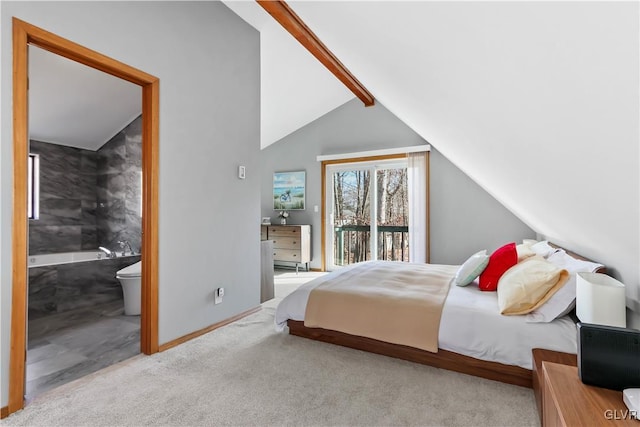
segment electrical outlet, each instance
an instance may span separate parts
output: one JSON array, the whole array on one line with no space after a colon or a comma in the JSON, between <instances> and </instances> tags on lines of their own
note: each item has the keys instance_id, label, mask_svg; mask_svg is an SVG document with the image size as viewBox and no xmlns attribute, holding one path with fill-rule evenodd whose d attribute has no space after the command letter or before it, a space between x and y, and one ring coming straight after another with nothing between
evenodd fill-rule
<instances>
[{"instance_id":1,"label":"electrical outlet","mask_svg":"<svg viewBox=\"0 0 640 427\"><path fill-rule=\"evenodd\" d=\"M224 288L220 287L215 290L214 303L214 304L218 304L221 303L224 295Z\"/></svg>"}]
</instances>

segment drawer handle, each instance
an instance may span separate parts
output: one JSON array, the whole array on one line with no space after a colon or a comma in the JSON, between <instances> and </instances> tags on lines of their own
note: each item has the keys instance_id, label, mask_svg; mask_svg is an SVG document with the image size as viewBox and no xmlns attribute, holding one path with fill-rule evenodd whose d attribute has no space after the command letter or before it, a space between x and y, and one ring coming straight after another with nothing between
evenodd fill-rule
<instances>
[{"instance_id":1,"label":"drawer handle","mask_svg":"<svg viewBox=\"0 0 640 427\"><path fill-rule=\"evenodd\" d=\"M297 242L295 241L291 242L294 244L297 244Z\"/></svg>"},{"instance_id":2,"label":"drawer handle","mask_svg":"<svg viewBox=\"0 0 640 427\"><path fill-rule=\"evenodd\" d=\"M275 253L272 255L276 256L278 254Z\"/></svg>"},{"instance_id":3,"label":"drawer handle","mask_svg":"<svg viewBox=\"0 0 640 427\"><path fill-rule=\"evenodd\" d=\"M293 257L296 257L296 254L293 254Z\"/></svg>"}]
</instances>

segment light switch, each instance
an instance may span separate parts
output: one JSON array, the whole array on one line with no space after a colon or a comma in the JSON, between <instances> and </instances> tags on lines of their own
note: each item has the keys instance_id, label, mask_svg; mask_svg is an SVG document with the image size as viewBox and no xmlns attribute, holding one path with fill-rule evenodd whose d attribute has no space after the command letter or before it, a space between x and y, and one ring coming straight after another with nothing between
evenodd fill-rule
<instances>
[{"instance_id":1,"label":"light switch","mask_svg":"<svg viewBox=\"0 0 640 427\"><path fill-rule=\"evenodd\" d=\"M238 169L238 178L241 179L245 179L246 175L246 170L245 166L239 166Z\"/></svg>"},{"instance_id":2,"label":"light switch","mask_svg":"<svg viewBox=\"0 0 640 427\"><path fill-rule=\"evenodd\" d=\"M318 205L314 205L314 212L318 212L319 210Z\"/></svg>"}]
</instances>

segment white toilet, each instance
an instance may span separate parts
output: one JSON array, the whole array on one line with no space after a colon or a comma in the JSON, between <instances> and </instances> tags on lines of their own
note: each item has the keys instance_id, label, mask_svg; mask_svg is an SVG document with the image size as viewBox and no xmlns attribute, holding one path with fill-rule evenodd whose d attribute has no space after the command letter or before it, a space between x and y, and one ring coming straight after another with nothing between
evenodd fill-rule
<instances>
[{"instance_id":1,"label":"white toilet","mask_svg":"<svg viewBox=\"0 0 640 427\"><path fill-rule=\"evenodd\" d=\"M141 260L120 270L116 273L116 277L120 282L123 290L124 300L124 315L140 315L141 311Z\"/></svg>"}]
</instances>

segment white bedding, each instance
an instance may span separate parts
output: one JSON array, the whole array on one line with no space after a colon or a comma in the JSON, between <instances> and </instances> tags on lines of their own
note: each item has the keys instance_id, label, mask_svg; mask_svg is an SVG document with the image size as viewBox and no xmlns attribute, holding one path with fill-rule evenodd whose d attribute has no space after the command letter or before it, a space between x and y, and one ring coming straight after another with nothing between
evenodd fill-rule
<instances>
[{"instance_id":1,"label":"white bedding","mask_svg":"<svg viewBox=\"0 0 640 427\"><path fill-rule=\"evenodd\" d=\"M476 284L472 284L466 287L452 286L445 302L439 329L439 348L487 361L492 361L532 369L532 358L531 349L542 348L575 354L577 347L576 327L572 319L566 316L549 323L526 323L526 316L502 316L499 311L496 292L481 292ZM284 298L278 305L275 315L276 330L283 331L288 319L303 321L309 294L314 287L336 275L340 275L356 266L351 265L308 282ZM368 263L387 262L388 261L372 261Z\"/></svg>"}]
</instances>

